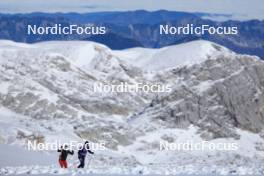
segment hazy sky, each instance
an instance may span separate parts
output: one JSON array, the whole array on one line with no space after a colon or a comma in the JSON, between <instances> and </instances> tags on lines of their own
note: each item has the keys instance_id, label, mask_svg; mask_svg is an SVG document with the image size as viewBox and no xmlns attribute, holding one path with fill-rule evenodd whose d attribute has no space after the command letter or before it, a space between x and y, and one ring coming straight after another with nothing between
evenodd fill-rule
<instances>
[{"instance_id":1,"label":"hazy sky","mask_svg":"<svg viewBox=\"0 0 264 176\"><path fill-rule=\"evenodd\" d=\"M232 14L237 17L244 18L253 18L264 19L264 0L0 0L0 13L23 13L40 11L43 12L79 12L110 11L120 11L141 9L152 10L150 11L162 9L177 11L198 12L222 13L227 14Z\"/></svg>"}]
</instances>

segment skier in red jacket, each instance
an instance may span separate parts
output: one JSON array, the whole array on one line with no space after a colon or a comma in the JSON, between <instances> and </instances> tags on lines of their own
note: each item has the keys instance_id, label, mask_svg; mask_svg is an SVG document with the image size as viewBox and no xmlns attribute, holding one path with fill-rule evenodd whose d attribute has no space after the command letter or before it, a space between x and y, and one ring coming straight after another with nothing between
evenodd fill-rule
<instances>
[{"instance_id":1,"label":"skier in red jacket","mask_svg":"<svg viewBox=\"0 0 264 176\"><path fill-rule=\"evenodd\" d=\"M58 149L58 152L61 152L59 158L59 163L61 168L67 168L67 158L68 154L73 155L74 153L74 151L70 151L67 146L67 145L63 147L62 145L60 149Z\"/></svg>"}]
</instances>

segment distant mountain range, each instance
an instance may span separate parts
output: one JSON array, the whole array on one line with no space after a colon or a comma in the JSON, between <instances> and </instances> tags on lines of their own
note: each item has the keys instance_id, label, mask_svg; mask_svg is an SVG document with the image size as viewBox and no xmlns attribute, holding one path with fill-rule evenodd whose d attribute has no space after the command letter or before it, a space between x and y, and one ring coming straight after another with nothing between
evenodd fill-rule
<instances>
[{"instance_id":1,"label":"distant mountain range","mask_svg":"<svg viewBox=\"0 0 264 176\"><path fill-rule=\"evenodd\" d=\"M205 19L203 17L209 14L197 13L175 12L162 10L153 12L138 10L139 11L117 12L101 12L80 14L76 13L55 13L51 14L47 13L15 14L0 14L0 39L6 39L21 42L32 43L41 41L58 40L86 40L95 41L106 45L112 49L122 49L136 47L158 48L200 39L211 41L222 45L238 53L254 55L264 58L264 21L257 20L243 21L226 21L222 22ZM99 26L106 26L108 30L106 35L95 36L79 35L27 35L27 25L50 26L57 23L59 23L66 26L70 24L86 25L91 24ZM208 24L212 26L237 26L239 33L236 35L208 35L208 34L200 36L196 35L159 35L159 24L169 24L175 26L182 26L189 23L196 25Z\"/></svg>"}]
</instances>

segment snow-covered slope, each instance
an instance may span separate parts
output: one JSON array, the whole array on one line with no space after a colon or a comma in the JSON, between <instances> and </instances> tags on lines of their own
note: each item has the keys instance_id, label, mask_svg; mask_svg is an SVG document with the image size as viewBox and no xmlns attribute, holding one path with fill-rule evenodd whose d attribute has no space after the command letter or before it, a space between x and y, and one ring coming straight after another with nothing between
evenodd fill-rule
<instances>
[{"instance_id":1,"label":"snow-covered slope","mask_svg":"<svg viewBox=\"0 0 264 176\"><path fill-rule=\"evenodd\" d=\"M174 173L229 173L239 166L247 166L246 172L235 169L235 173L249 173L251 168L254 172L263 173L260 165L263 161L264 157L262 153L264 146L263 134L264 102L264 63L255 57L235 54L223 47L207 41L196 41L184 44L158 49L135 48L121 51L113 51L102 45L91 42L46 42L34 44L22 44L9 41L0 41L0 143L24 146L27 140L33 141L50 142L56 140L66 141L87 139L93 142L105 142L107 150L103 151L98 151L92 166L95 171L106 173L111 169L111 173L134 173L141 172L153 174ZM121 82L170 85L173 91L165 93L148 93L140 92L118 93L97 93L92 90L94 83L117 84ZM239 148L234 151L160 151L159 141L173 143L191 141L200 143L208 139L212 144L223 143L236 143ZM4 167L0 173L26 173L30 168L12 168ZM40 174L43 166L31 167L32 172ZM47 172L53 173L55 166L48 166Z\"/></svg>"},{"instance_id":2,"label":"snow-covered slope","mask_svg":"<svg viewBox=\"0 0 264 176\"><path fill-rule=\"evenodd\" d=\"M66 57L74 64L79 67L89 69L89 65L91 64L92 60L100 55L100 51L104 50L106 52L110 52L108 48L100 44L99 44L92 42L71 41L67 42L61 42L51 41L49 42L45 42L39 43L38 42L37 47L46 49L48 52L59 53Z\"/></svg>"},{"instance_id":3,"label":"snow-covered slope","mask_svg":"<svg viewBox=\"0 0 264 176\"><path fill-rule=\"evenodd\" d=\"M190 66L204 62L206 60L215 58L219 55L227 54L231 54L232 52L225 48L214 43L201 40L197 40L199 41L194 41L187 43L166 47L159 49L149 49L137 48L129 49L121 51L115 51L116 54L131 64L147 70L154 71L162 70L172 68L186 66Z\"/></svg>"}]
</instances>

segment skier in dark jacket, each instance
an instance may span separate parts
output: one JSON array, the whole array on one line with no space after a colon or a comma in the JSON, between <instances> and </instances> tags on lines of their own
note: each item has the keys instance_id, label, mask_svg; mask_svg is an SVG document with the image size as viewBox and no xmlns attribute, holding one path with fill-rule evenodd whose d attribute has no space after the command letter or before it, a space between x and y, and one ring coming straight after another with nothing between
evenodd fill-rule
<instances>
[{"instance_id":1,"label":"skier in dark jacket","mask_svg":"<svg viewBox=\"0 0 264 176\"><path fill-rule=\"evenodd\" d=\"M88 151L90 154L94 154L95 153L91 151L89 146L89 142L87 141L86 141L83 146L79 149L78 154L78 158L80 162L79 166L77 167L80 168L84 168L85 164L85 158L87 154Z\"/></svg>"},{"instance_id":2,"label":"skier in dark jacket","mask_svg":"<svg viewBox=\"0 0 264 176\"><path fill-rule=\"evenodd\" d=\"M61 168L67 168L67 158L68 154L73 155L74 153L74 151L71 151L69 150L67 145L63 147L62 145L60 149L58 149L58 152L61 152L59 158L59 163Z\"/></svg>"}]
</instances>

